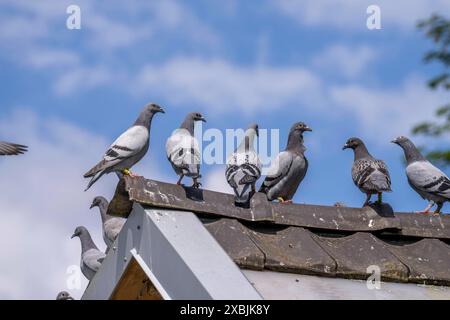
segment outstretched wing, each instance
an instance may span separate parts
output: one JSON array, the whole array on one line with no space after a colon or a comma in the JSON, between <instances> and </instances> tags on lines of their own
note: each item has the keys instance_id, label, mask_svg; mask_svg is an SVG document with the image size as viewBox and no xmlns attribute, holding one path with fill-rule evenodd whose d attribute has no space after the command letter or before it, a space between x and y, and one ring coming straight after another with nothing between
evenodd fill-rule
<instances>
[{"instance_id":1,"label":"outstretched wing","mask_svg":"<svg viewBox=\"0 0 450 320\"><path fill-rule=\"evenodd\" d=\"M23 145L0 141L0 155L17 155L22 154L26 152L28 147Z\"/></svg>"}]
</instances>

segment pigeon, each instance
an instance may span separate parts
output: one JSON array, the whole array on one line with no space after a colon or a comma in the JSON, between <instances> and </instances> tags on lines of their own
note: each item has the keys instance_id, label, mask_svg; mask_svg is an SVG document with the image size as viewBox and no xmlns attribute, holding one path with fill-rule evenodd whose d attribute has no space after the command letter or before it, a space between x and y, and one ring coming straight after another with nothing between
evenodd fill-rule
<instances>
[{"instance_id":1,"label":"pigeon","mask_svg":"<svg viewBox=\"0 0 450 320\"><path fill-rule=\"evenodd\" d=\"M127 130L115 140L104 155L102 160L84 175L85 178L91 178L85 191L89 189L103 174L113 172L121 173L127 175L134 176L129 169L143 158L149 147L150 131L152 119L155 113L165 113L161 107L155 104L151 103L144 107L139 116L132 127Z\"/></svg>"},{"instance_id":2,"label":"pigeon","mask_svg":"<svg viewBox=\"0 0 450 320\"><path fill-rule=\"evenodd\" d=\"M249 202L251 196L255 193L256 189L255 185L261 174L261 163L257 153L254 149L254 137L259 135L258 124L252 124L245 132L244 138L234 153L231 154L227 159L225 176L228 183L234 190L235 198L235 202L238 204L245 204Z\"/></svg>"},{"instance_id":3,"label":"pigeon","mask_svg":"<svg viewBox=\"0 0 450 320\"><path fill-rule=\"evenodd\" d=\"M366 201L364 202L363 206L369 205L372 194L378 194L378 204L382 204L382 192L391 192L391 179L386 164L381 160L377 160L371 156L362 140L358 138L349 138L343 148L343 150L349 148L354 149L354 161L352 167L352 178L355 184L361 191L367 195Z\"/></svg>"},{"instance_id":4,"label":"pigeon","mask_svg":"<svg viewBox=\"0 0 450 320\"><path fill-rule=\"evenodd\" d=\"M17 155L22 154L28 151L27 149L28 147L24 145L17 144L1 141L0 142L0 155Z\"/></svg>"},{"instance_id":5,"label":"pigeon","mask_svg":"<svg viewBox=\"0 0 450 320\"><path fill-rule=\"evenodd\" d=\"M95 274L99 269L106 255L97 248L90 235L87 229L83 226L80 226L75 229L74 233L70 238L78 237L80 238L81 246L82 247L81 258L80 264L81 270L84 275L88 280L92 280Z\"/></svg>"},{"instance_id":6,"label":"pigeon","mask_svg":"<svg viewBox=\"0 0 450 320\"><path fill-rule=\"evenodd\" d=\"M103 236L104 241L108 248L112 246L114 242L121 230L127 219L124 218L111 216L107 214L108 202L104 197L98 196L94 198L90 208L98 207L100 212L102 222Z\"/></svg>"},{"instance_id":7,"label":"pigeon","mask_svg":"<svg viewBox=\"0 0 450 320\"><path fill-rule=\"evenodd\" d=\"M201 121L206 122L205 118L199 112L193 112L188 114L178 130L176 130L168 139L166 143L166 152L168 159L179 178L176 185L180 185L184 175L193 178L193 187L198 188L201 184L197 181L201 177L200 172L200 168L201 154L198 141L194 136L194 127L195 121Z\"/></svg>"},{"instance_id":8,"label":"pigeon","mask_svg":"<svg viewBox=\"0 0 450 320\"><path fill-rule=\"evenodd\" d=\"M304 154L306 149L303 144L303 133L306 131L313 131L304 122L298 122L293 125L290 130L286 150L278 154L278 155L272 163L268 171L268 173L260 188L259 192L262 192L266 194L269 201L277 199L282 203L291 203L294 195L298 187L304 178L308 168L308 161Z\"/></svg>"},{"instance_id":9,"label":"pigeon","mask_svg":"<svg viewBox=\"0 0 450 320\"><path fill-rule=\"evenodd\" d=\"M59 292L56 298L56 300L74 300L73 296L72 298L69 293L65 291L60 291L62 292Z\"/></svg>"},{"instance_id":10,"label":"pigeon","mask_svg":"<svg viewBox=\"0 0 450 320\"><path fill-rule=\"evenodd\" d=\"M436 203L437 207L433 214L438 215L440 212L445 201L450 201L450 180L443 172L428 161L415 146L411 140L403 136L399 136L391 142L398 145L403 149L407 164L406 167L406 173L409 184L422 198L428 200L429 202L428 206L423 211L417 211L417 213L427 214Z\"/></svg>"}]
</instances>

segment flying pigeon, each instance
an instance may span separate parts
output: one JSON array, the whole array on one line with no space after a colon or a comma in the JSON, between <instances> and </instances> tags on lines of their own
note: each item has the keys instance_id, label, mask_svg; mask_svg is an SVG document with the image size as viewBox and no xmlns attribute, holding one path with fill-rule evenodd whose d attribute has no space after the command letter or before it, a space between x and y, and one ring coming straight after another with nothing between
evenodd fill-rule
<instances>
[{"instance_id":1,"label":"flying pigeon","mask_svg":"<svg viewBox=\"0 0 450 320\"><path fill-rule=\"evenodd\" d=\"M17 144L1 141L0 142L0 155L17 155L22 154L28 151L27 149L28 147L24 145Z\"/></svg>"},{"instance_id":2,"label":"flying pigeon","mask_svg":"<svg viewBox=\"0 0 450 320\"><path fill-rule=\"evenodd\" d=\"M247 203L256 190L255 184L261 175L261 163L258 157L258 155L254 148L254 137L259 135L258 124L252 124L245 132L244 138L234 153L231 154L227 159L225 176L228 183L233 189L235 194L235 202L239 204L243 204Z\"/></svg>"},{"instance_id":3,"label":"flying pigeon","mask_svg":"<svg viewBox=\"0 0 450 320\"><path fill-rule=\"evenodd\" d=\"M87 229L83 226L80 226L75 229L74 233L70 238L79 237L80 239L82 249L80 265L82 272L88 280L92 280L95 274L99 269L106 255L97 248L90 235Z\"/></svg>"},{"instance_id":4,"label":"flying pigeon","mask_svg":"<svg viewBox=\"0 0 450 320\"><path fill-rule=\"evenodd\" d=\"M304 155L305 149L303 142L303 133L306 131L313 131L304 122L298 122L293 125L290 130L286 149L277 156L273 162L263 183L259 191L265 193L269 201L277 199L282 203L291 203L295 192L305 176L308 168L308 160Z\"/></svg>"},{"instance_id":5,"label":"flying pigeon","mask_svg":"<svg viewBox=\"0 0 450 320\"><path fill-rule=\"evenodd\" d=\"M100 212L102 222L103 236L104 241L108 248L112 246L114 242L121 230L127 219L124 218L111 216L107 214L108 202L104 197L98 196L94 198L90 208L98 207Z\"/></svg>"},{"instance_id":6,"label":"flying pigeon","mask_svg":"<svg viewBox=\"0 0 450 320\"><path fill-rule=\"evenodd\" d=\"M406 169L407 178L410 185L422 198L428 200L429 202L428 206L423 210L417 212L427 214L434 205L438 204L434 214L439 214L445 201L450 201L450 180L443 172L430 163L407 137L401 136L391 142L398 145L403 149L407 164Z\"/></svg>"},{"instance_id":7,"label":"flying pigeon","mask_svg":"<svg viewBox=\"0 0 450 320\"><path fill-rule=\"evenodd\" d=\"M198 142L194 135L194 127L195 121L201 121L206 122L205 118L199 112L194 112L188 114L178 130L176 130L168 139L166 143L166 152L168 159L179 178L176 184L180 185L184 175L193 178L193 187L197 188L201 185L197 180L201 177L200 172L200 168L201 154Z\"/></svg>"},{"instance_id":8,"label":"flying pigeon","mask_svg":"<svg viewBox=\"0 0 450 320\"><path fill-rule=\"evenodd\" d=\"M89 189L102 175L106 173L115 172L133 176L129 169L143 158L149 147L150 131L153 115L159 112L164 113L164 110L156 104L150 103L144 107L139 116L132 127L127 130L115 140L104 155L102 160L84 175L85 178L91 178L85 191Z\"/></svg>"},{"instance_id":9,"label":"flying pigeon","mask_svg":"<svg viewBox=\"0 0 450 320\"><path fill-rule=\"evenodd\" d=\"M74 300L73 296L72 298L69 293L65 291L60 291L62 292L59 292L56 298L56 300Z\"/></svg>"},{"instance_id":10,"label":"flying pigeon","mask_svg":"<svg viewBox=\"0 0 450 320\"><path fill-rule=\"evenodd\" d=\"M349 138L343 148L343 150L349 148L354 149L354 161L352 167L352 178L355 184L361 191L367 195L366 201L364 202L363 206L369 205L372 194L378 194L378 203L382 204L382 192L391 192L391 179L386 164L381 160L377 160L371 156L362 140L358 138Z\"/></svg>"}]
</instances>

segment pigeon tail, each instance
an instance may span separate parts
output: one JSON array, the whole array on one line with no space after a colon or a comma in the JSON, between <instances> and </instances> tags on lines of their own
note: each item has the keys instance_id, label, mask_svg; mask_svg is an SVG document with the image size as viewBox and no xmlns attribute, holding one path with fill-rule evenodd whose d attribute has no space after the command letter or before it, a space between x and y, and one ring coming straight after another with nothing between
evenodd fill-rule
<instances>
[{"instance_id":1,"label":"pigeon tail","mask_svg":"<svg viewBox=\"0 0 450 320\"><path fill-rule=\"evenodd\" d=\"M236 189L234 189L235 197L235 202L238 203L247 203L252 195L253 192L252 191L251 184L243 184L242 186L240 183Z\"/></svg>"},{"instance_id":2,"label":"pigeon tail","mask_svg":"<svg viewBox=\"0 0 450 320\"><path fill-rule=\"evenodd\" d=\"M97 172L92 178L89 182L85 190L83 191L87 191L99 178L105 174L105 171L99 171L101 172Z\"/></svg>"},{"instance_id":3,"label":"pigeon tail","mask_svg":"<svg viewBox=\"0 0 450 320\"><path fill-rule=\"evenodd\" d=\"M85 173L83 177L85 178L89 178L94 176L100 171L104 169L106 162L105 160L102 160L87 172Z\"/></svg>"}]
</instances>

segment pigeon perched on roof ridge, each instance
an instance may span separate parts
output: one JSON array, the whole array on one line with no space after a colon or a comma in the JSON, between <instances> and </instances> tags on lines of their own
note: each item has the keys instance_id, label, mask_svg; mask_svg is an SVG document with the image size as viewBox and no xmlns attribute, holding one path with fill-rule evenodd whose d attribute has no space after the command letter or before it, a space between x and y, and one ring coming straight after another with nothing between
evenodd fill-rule
<instances>
[{"instance_id":1,"label":"pigeon perched on roof ridge","mask_svg":"<svg viewBox=\"0 0 450 320\"><path fill-rule=\"evenodd\" d=\"M354 161L352 167L352 178L355 184L361 191L367 195L367 197L363 205L364 207L370 203L370 199L373 194L378 194L378 204L382 204L382 192L391 192L391 181L387 166L384 161L375 159L368 151L367 148L362 140L358 138L349 138L343 148L343 150L349 148L353 149L354 153Z\"/></svg>"},{"instance_id":2,"label":"pigeon perched on roof ridge","mask_svg":"<svg viewBox=\"0 0 450 320\"><path fill-rule=\"evenodd\" d=\"M271 164L266 177L261 186L259 191L265 193L269 201L277 199L282 203L291 203L294 195L300 184L306 175L308 167L308 161L304 154L305 149L303 141L303 133L306 131L313 131L304 122L297 122L290 129L287 145L284 151L280 152Z\"/></svg>"},{"instance_id":3,"label":"pigeon perched on roof ridge","mask_svg":"<svg viewBox=\"0 0 450 320\"><path fill-rule=\"evenodd\" d=\"M6 156L13 155L18 155L23 154L28 151L28 146L23 145L19 144L2 141L0 141L0 155L4 156L5 154Z\"/></svg>"},{"instance_id":4,"label":"pigeon perched on roof ridge","mask_svg":"<svg viewBox=\"0 0 450 320\"><path fill-rule=\"evenodd\" d=\"M225 174L228 184L233 188L235 196L235 202L239 204L245 204L249 202L250 198L256 190L256 182L261 175L261 163L257 153L254 149L254 144L255 136L259 135L258 124L252 124L245 132L244 138L234 153L229 156L227 160L226 170Z\"/></svg>"},{"instance_id":5,"label":"pigeon perched on roof ridge","mask_svg":"<svg viewBox=\"0 0 450 320\"><path fill-rule=\"evenodd\" d=\"M96 273L99 269L103 261L106 256L102 251L100 251L93 241L88 230L84 226L80 226L75 229L74 233L70 238L79 237L81 245L81 259L80 264L81 270L84 275L88 280L92 280Z\"/></svg>"},{"instance_id":6,"label":"pigeon perched on roof ridge","mask_svg":"<svg viewBox=\"0 0 450 320\"><path fill-rule=\"evenodd\" d=\"M412 188L414 190L424 199L428 200L429 202L428 206L423 210L417 212L427 214L436 203L437 207L434 214L439 214L445 201L450 201L450 180L446 174L432 164L424 157L411 140L404 136L400 136L390 142L397 144L403 149L406 161L407 162L406 171L408 182Z\"/></svg>"},{"instance_id":7,"label":"pigeon perched on roof ridge","mask_svg":"<svg viewBox=\"0 0 450 320\"><path fill-rule=\"evenodd\" d=\"M102 160L84 175L85 178L91 178L85 191L89 189L103 174L113 172L121 173L133 176L129 169L142 159L148 151L151 125L154 114L159 112L164 113L164 110L159 106L153 103L149 103L143 108L134 124L116 139L105 153Z\"/></svg>"},{"instance_id":8,"label":"pigeon perched on roof ridge","mask_svg":"<svg viewBox=\"0 0 450 320\"><path fill-rule=\"evenodd\" d=\"M206 122L206 120L199 112L190 112L185 118L179 129L175 130L171 136L166 140L166 153L167 157L179 179L176 185L180 185L184 175L193 178L193 187L198 188L201 184L197 181L201 177L200 172L201 153L198 142L194 135L195 121L201 121Z\"/></svg>"},{"instance_id":9,"label":"pigeon perched on roof ridge","mask_svg":"<svg viewBox=\"0 0 450 320\"><path fill-rule=\"evenodd\" d=\"M108 202L103 196L98 196L94 198L90 208L91 209L98 206L102 222L103 239L108 248L109 249L113 244L121 230L127 219L124 218L111 216L107 214Z\"/></svg>"},{"instance_id":10,"label":"pigeon perched on roof ridge","mask_svg":"<svg viewBox=\"0 0 450 320\"><path fill-rule=\"evenodd\" d=\"M74 298L66 291L62 291L57 294L56 300L74 300Z\"/></svg>"}]
</instances>

